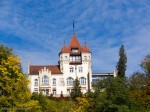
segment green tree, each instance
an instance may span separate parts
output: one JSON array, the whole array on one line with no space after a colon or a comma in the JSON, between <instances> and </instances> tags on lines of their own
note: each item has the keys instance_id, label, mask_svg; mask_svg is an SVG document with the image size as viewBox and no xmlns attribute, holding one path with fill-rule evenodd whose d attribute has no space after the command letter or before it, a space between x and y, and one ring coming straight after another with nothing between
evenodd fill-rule
<instances>
[{"instance_id":1,"label":"green tree","mask_svg":"<svg viewBox=\"0 0 150 112\"><path fill-rule=\"evenodd\" d=\"M38 101L41 108L42 112L45 112L54 111L53 105L49 102L51 101L45 96L41 94L43 93L37 94L38 93L33 93L31 97L32 100L37 100Z\"/></svg>"},{"instance_id":2,"label":"green tree","mask_svg":"<svg viewBox=\"0 0 150 112\"><path fill-rule=\"evenodd\" d=\"M150 109L150 77L146 77L146 75L142 73L138 72L135 72L130 76L129 81L130 92L135 100L136 108L137 110L144 111L147 109Z\"/></svg>"},{"instance_id":3,"label":"green tree","mask_svg":"<svg viewBox=\"0 0 150 112\"><path fill-rule=\"evenodd\" d=\"M141 65L141 66L144 70L147 75L150 75L150 55L148 55L142 60Z\"/></svg>"},{"instance_id":4,"label":"green tree","mask_svg":"<svg viewBox=\"0 0 150 112\"><path fill-rule=\"evenodd\" d=\"M73 82L73 89L70 95L73 100L74 98L74 101L77 97L81 97L82 95L81 90L80 83L77 77Z\"/></svg>"},{"instance_id":5,"label":"green tree","mask_svg":"<svg viewBox=\"0 0 150 112\"><path fill-rule=\"evenodd\" d=\"M6 46L2 45L0 45L0 64L2 60L6 60L10 54L11 56L12 54L12 49Z\"/></svg>"},{"instance_id":6,"label":"green tree","mask_svg":"<svg viewBox=\"0 0 150 112\"><path fill-rule=\"evenodd\" d=\"M29 83L29 82L26 77L22 72L20 61L20 60L17 56L12 53L11 49L7 48L9 47L0 46L0 58L1 56L0 63L1 63L0 66L0 108L7 108L12 111L14 111L17 109L22 108L26 109L27 107L28 106L31 110L31 108L38 107L38 101L31 101L30 98L30 92L27 86Z\"/></svg>"},{"instance_id":7,"label":"green tree","mask_svg":"<svg viewBox=\"0 0 150 112\"><path fill-rule=\"evenodd\" d=\"M120 49L119 50L119 60L117 64L116 68L118 72L118 76L121 77L125 77L126 65L127 61L127 57L125 52L124 45L121 45Z\"/></svg>"},{"instance_id":8,"label":"green tree","mask_svg":"<svg viewBox=\"0 0 150 112\"><path fill-rule=\"evenodd\" d=\"M95 107L95 111L98 112L124 112L129 111L132 107L134 100L133 100L129 90L128 84L125 78L122 78L119 77L115 78L108 78L103 80L99 80L95 86L94 85L95 96L91 102L92 102L93 107Z\"/></svg>"}]
</instances>

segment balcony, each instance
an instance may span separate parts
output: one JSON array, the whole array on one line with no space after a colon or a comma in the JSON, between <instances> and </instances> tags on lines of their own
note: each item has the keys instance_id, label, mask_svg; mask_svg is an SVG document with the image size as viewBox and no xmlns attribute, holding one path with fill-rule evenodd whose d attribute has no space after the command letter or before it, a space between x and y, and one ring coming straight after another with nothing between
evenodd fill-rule
<instances>
[{"instance_id":1,"label":"balcony","mask_svg":"<svg viewBox=\"0 0 150 112\"><path fill-rule=\"evenodd\" d=\"M82 64L82 61L70 61L70 65L77 65Z\"/></svg>"}]
</instances>

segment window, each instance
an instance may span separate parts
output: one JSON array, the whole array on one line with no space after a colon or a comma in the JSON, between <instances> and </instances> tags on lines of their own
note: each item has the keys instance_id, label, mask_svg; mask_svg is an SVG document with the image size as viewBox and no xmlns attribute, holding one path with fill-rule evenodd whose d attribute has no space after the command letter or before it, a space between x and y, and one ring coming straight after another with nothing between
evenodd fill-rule
<instances>
[{"instance_id":1,"label":"window","mask_svg":"<svg viewBox=\"0 0 150 112\"><path fill-rule=\"evenodd\" d=\"M56 93L56 90L53 90L53 94L55 97Z\"/></svg>"},{"instance_id":2,"label":"window","mask_svg":"<svg viewBox=\"0 0 150 112\"><path fill-rule=\"evenodd\" d=\"M65 60L68 60L68 58L69 57L65 56Z\"/></svg>"},{"instance_id":3,"label":"window","mask_svg":"<svg viewBox=\"0 0 150 112\"><path fill-rule=\"evenodd\" d=\"M67 85L73 85L73 78L69 77L67 80Z\"/></svg>"},{"instance_id":4,"label":"window","mask_svg":"<svg viewBox=\"0 0 150 112\"><path fill-rule=\"evenodd\" d=\"M74 70L72 66L70 69L70 72L74 72Z\"/></svg>"},{"instance_id":5,"label":"window","mask_svg":"<svg viewBox=\"0 0 150 112\"><path fill-rule=\"evenodd\" d=\"M80 62L81 60L81 56L76 56L76 62Z\"/></svg>"},{"instance_id":6,"label":"window","mask_svg":"<svg viewBox=\"0 0 150 112\"><path fill-rule=\"evenodd\" d=\"M54 87L56 84L56 79L54 77L53 82Z\"/></svg>"},{"instance_id":7,"label":"window","mask_svg":"<svg viewBox=\"0 0 150 112\"><path fill-rule=\"evenodd\" d=\"M70 89L67 89L67 94L70 94Z\"/></svg>"},{"instance_id":8,"label":"window","mask_svg":"<svg viewBox=\"0 0 150 112\"><path fill-rule=\"evenodd\" d=\"M79 67L79 71L80 73L83 72L83 68L81 67Z\"/></svg>"},{"instance_id":9,"label":"window","mask_svg":"<svg viewBox=\"0 0 150 112\"><path fill-rule=\"evenodd\" d=\"M38 86L38 79L35 79L34 81L34 85L37 86Z\"/></svg>"},{"instance_id":10,"label":"window","mask_svg":"<svg viewBox=\"0 0 150 112\"><path fill-rule=\"evenodd\" d=\"M42 77L42 84L49 84L49 79L46 75Z\"/></svg>"},{"instance_id":11,"label":"window","mask_svg":"<svg viewBox=\"0 0 150 112\"><path fill-rule=\"evenodd\" d=\"M87 60L87 56L84 56L84 60Z\"/></svg>"},{"instance_id":12,"label":"window","mask_svg":"<svg viewBox=\"0 0 150 112\"><path fill-rule=\"evenodd\" d=\"M85 85L86 83L86 79L83 77L80 78L80 83L81 85Z\"/></svg>"},{"instance_id":13,"label":"window","mask_svg":"<svg viewBox=\"0 0 150 112\"><path fill-rule=\"evenodd\" d=\"M34 90L34 93L38 93L38 90Z\"/></svg>"},{"instance_id":14,"label":"window","mask_svg":"<svg viewBox=\"0 0 150 112\"><path fill-rule=\"evenodd\" d=\"M73 62L81 62L81 56L70 56L70 61Z\"/></svg>"},{"instance_id":15,"label":"window","mask_svg":"<svg viewBox=\"0 0 150 112\"><path fill-rule=\"evenodd\" d=\"M77 53L78 51L78 49L72 49L73 54L74 53Z\"/></svg>"}]
</instances>

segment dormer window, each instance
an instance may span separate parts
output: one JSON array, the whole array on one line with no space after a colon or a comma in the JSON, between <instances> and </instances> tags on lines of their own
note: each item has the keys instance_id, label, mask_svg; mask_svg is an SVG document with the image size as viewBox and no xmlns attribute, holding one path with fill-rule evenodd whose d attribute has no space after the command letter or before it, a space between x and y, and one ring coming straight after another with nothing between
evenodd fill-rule
<instances>
[{"instance_id":1,"label":"dormer window","mask_svg":"<svg viewBox=\"0 0 150 112\"><path fill-rule=\"evenodd\" d=\"M75 48L71 50L73 53L77 53L78 51L78 49L75 49Z\"/></svg>"}]
</instances>

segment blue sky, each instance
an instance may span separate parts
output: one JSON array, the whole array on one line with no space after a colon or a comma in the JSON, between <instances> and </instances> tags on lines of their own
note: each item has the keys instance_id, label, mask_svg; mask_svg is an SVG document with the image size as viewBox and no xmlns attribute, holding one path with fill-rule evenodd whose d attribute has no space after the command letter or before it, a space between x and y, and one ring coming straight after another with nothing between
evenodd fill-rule
<instances>
[{"instance_id":1,"label":"blue sky","mask_svg":"<svg viewBox=\"0 0 150 112\"><path fill-rule=\"evenodd\" d=\"M15 53L21 58L21 61L24 72L27 73L27 67L28 59L33 65L40 64L40 65L47 64L51 64L49 65L57 64L59 58L58 56L65 39L67 46L73 34L73 30L72 25L74 19L75 23L75 29L78 39L83 46L85 38L89 47L92 52L92 63L93 71L105 72L114 70L117 62L118 62L118 51L120 46L124 44L128 59L127 66L127 76L131 75L134 71L142 71L139 65L142 59L148 54L150 54L150 40L149 42L150 34L150 0L0 0L0 43L8 46L13 48Z\"/></svg>"}]
</instances>

